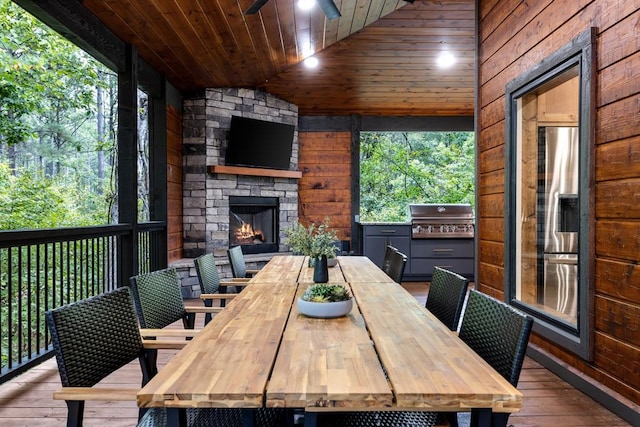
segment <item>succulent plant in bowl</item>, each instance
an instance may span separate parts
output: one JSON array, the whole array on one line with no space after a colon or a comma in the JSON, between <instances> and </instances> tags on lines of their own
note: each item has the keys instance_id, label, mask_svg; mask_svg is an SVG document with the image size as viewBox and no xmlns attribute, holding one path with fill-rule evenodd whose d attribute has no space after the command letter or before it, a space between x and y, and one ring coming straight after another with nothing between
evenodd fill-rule
<instances>
[{"instance_id":1,"label":"succulent plant in bowl","mask_svg":"<svg viewBox=\"0 0 640 427\"><path fill-rule=\"evenodd\" d=\"M303 301L326 303L327 302L333 302L351 300L351 293L341 284L315 284L308 287L303 294L302 297Z\"/></svg>"},{"instance_id":2,"label":"succulent plant in bowl","mask_svg":"<svg viewBox=\"0 0 640 427\"><path fill-rule=\"evenodd\" d=\"M300 313L309 317L320 318L333 318L345 316L352 310L353 304L353 299L348 289L342 284L329 284L320 283L309 286L298 300L298 309Z\"/></svg>"}]
</instances>

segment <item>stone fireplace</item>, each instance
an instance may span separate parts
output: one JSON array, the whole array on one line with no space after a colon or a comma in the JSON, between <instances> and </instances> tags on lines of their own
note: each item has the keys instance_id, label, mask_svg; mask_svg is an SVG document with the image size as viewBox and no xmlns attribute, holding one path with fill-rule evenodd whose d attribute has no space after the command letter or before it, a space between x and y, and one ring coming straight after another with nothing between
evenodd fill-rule
<instances>
[{"instance_id":1,"label":"stone fireplace","mask_svg":"<svg viewBox=\"0 0 640 427\"><path fill-rule=\"evenodd\" d=\"M209 89L184 101L183 122L183 198L184 258L191 258L211 252L218 257L226 257L226 249L236 244L242 245L245 253L279 252L286 249L283 244L284 230L295 223L298 217L298 182L296 178L273 176L256 176L232 171L212 172L212 166L223 166L228 139L231 117L235 115L293 125L297 125L298 115L296 106L262 91L247 89L226 88L222 89ZM262 229L250 231L238 241L231 225L244 223ZM290 170L298 170L298 144L296 131L294 137L290 165ZM252 207L246 204L251 199L255 202ZM267 210L266 204L272 205Z\"/></svg>"}]
</instances>

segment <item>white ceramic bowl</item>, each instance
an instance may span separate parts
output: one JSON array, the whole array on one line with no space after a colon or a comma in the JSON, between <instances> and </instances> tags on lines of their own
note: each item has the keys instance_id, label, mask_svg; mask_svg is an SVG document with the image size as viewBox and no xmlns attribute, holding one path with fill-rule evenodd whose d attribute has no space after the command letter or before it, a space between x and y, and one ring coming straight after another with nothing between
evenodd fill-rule
<instances>
[{"instance_id":1,"label":"white ceramic bowl","mask_svg":"<svg viewBox=\"0 0 640 427\"><path fill-rule=\"evenodd\" d=\"M298 309L300 313L312 318L333 318L345 316L352 310L353 304L353 299L351 299L344 301L321 303L305 301L300 298L298 300Z\"/></svg>"}]
</instances>

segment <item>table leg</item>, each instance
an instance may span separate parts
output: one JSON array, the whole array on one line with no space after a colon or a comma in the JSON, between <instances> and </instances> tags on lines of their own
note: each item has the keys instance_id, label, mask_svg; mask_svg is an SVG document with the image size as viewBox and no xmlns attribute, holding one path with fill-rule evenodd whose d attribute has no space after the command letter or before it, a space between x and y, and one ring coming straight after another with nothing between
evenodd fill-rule
<instances>
[{"instance_id":1,"label":"table leg","mask_svg":"<svg viewBox=\"0 0 640 427\"><path fill-rule=\"evenodd\" d=\"M167 408L167 426L175 426L186 427L187 423L186 410L183 408Z\"/></svg>"},{"instance_id":2,"label":"table leg","mask_svg":"<svg viewBox=\"0 0 640 427\"><path fill-rule=\"evenodd\" d=\"M250 409L244 408L241 410L242 414L242 423L243 427L254 427L255 425L255 409Z\"/></svg>"},{"instance_id":3,"label":"table leg","mask_svg":"<svg viewBox=\"0 0 640 427\"><path fill-rule=\"evenodd\" d=\"M304 415L304 427L317 427L317 423L318 413L316 412L310 412L306 411Z\"/></svg>"},{"instance_id":4,"label":"table leg","mask_svg":"<svg viewBox=\"0 0 640 427\"><path fill-rule=\"evenodd\" d=\"M492 410L489 408L478 408L476 409L472 409L470 427L492 427Z\"/></svg>"}]
</instances>

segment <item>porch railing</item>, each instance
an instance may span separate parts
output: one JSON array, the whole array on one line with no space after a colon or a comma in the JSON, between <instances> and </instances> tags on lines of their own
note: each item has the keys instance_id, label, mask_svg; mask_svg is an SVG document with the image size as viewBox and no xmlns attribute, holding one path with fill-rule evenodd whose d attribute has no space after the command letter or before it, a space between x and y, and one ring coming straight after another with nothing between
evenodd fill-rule
<instances>
[{"instance_id":1,"label":"porch railing","mask_svg":"<svg viewBox=\"0 0 640 427\"><path fill-rule=\"evenodd\" d=\"M50 336L43 315L49 309L107 291L126 284L120 282L118 271L122 266L119 262L133 262L125 260L120 261L122 250L122 240L131 241L133 228L129 223L109 226L0 232L0 335L1 359L0 384L51 356ZM165 223L146 223L137 226L138 272L147 272L163 267L160 263L164 258L157 253L165 247L161 244L166 230Z\"/></svg>"}]
</instances>

